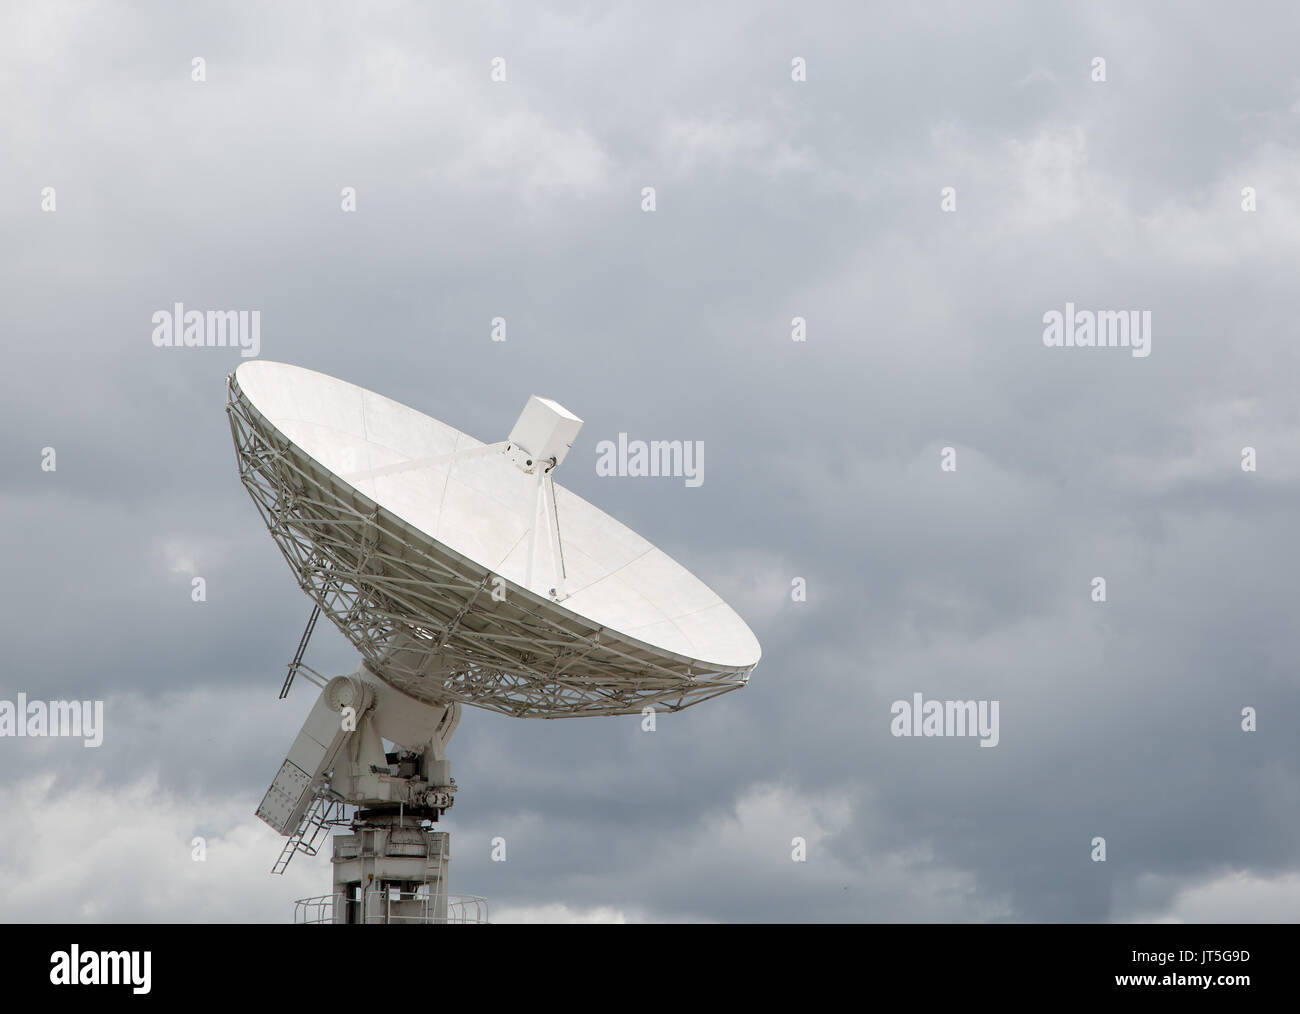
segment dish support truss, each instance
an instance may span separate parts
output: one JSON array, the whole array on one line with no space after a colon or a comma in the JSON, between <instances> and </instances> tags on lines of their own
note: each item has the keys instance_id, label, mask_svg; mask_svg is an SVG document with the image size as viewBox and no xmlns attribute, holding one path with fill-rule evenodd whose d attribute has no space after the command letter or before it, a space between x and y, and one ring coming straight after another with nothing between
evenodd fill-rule
<instances>
[{"instance_id":1,"label":"dish support truss","mask_svg":"<svg viewBox=\"0 0 1300 1014\"><path fill-rule=\"evenodd\" d=\"M674 712L744 686L752 668L715 668L656 649L623 634L597 626L500 577L442 545L385 510L301 450L250 404L232 374L228 379L228 412L242 482L303 590L353 644L376 674L411 696L435 705L455 701L518 717L549 718L637 714L645 708ZM492 594L497 587L505 589L504 602Z\"/></svg>"}]
</instances>

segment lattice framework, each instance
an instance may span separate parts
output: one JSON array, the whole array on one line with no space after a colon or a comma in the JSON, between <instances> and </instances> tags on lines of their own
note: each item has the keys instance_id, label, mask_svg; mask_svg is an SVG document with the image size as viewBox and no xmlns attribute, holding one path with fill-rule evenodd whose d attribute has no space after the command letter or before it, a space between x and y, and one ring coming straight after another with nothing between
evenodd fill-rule
<instances>
[{"instance_id":1,"label":"lattice framework","mask_svg":"<svg viewBox=\"0 0 1300 1014\"><path fill-rule=\"evenodd\" d=\"M661 651L618 632L595 625L502 578L506 601L493 599L494 574L442 545L388 512L303 452L254 408L230 376L228 412L242 482L303 590L350 640L377 675L415 697L435 704L451 700L519 717L553 718L640 713L645 707L674 712L744 686L752 668L701 668L700 663Z\"/></svg>"}]
</instances>

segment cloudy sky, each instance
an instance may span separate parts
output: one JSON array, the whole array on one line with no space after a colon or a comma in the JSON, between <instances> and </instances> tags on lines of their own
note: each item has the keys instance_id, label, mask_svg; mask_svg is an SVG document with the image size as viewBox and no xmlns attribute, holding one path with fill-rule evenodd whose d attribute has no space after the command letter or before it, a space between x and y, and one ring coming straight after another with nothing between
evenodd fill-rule
<instances>
[{"instance_id":1,"label":"cloudy sky","mask_svg":"<svg viewBox=\"0 0 1300 1014\"><path fill-rule=\"evenodd\" d=\"M151 315L169 307L261 310L261 356L345 377L490 441L502 439L529 394L552 396L587 421L560 480L679 559L735 606L765 651L748 688L642 728L638 718L530 722L467 709L453 740L452 890L488 896L497 921L965 921L1294 920L1300 917L1300 785L1296 501L1300 488L1295 291L1300 242L1300 14L1290 4L710 4L137 4L12 2L0 7L0 423L4 665L0 696L104 701L105 743L0 738L0 920L289 921L293 899L329 890L329 860L300 857L282 879L268 873L282 841L252 815L313 700L308 685L275 699L310 608L238 481L224 404L239 350L155 348ZM596 443L618 435L704 441L705 480L597 476ZM1043 316L1069 303L1088 311L1149 310L1151 350L1045 347ZM924 699L999 701L999 742L891 735L892 703ZM356 668L352 646L322 624L306 661L330 675ZM508 840L507 862L490 861L495 836Z\"/></svg>"}]
</instances>

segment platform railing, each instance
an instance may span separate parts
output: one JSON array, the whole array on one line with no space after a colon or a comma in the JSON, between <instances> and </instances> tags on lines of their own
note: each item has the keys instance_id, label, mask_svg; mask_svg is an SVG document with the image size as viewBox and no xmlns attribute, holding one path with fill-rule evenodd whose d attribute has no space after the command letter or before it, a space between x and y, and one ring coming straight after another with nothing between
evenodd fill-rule
<instances>
[{"instance_id":1,"label":"platform railing","mask_svg":"<svg viewBox=\"0 0 1300 1014\"><path fill-rule=\"evenodd\" d=\"M452 924L489 924L488 901L484 897L469 895L450 895L447 899L447 914L445 920L437 916L429 898L417 914L398 915L393 913L391 901L386 892L372 892L366 899L366 915L363 921L367 923ZM344 903L344 897L339 893L296 900L294 924L333 924L335 907Z\"/></svg>"}]
</instances>

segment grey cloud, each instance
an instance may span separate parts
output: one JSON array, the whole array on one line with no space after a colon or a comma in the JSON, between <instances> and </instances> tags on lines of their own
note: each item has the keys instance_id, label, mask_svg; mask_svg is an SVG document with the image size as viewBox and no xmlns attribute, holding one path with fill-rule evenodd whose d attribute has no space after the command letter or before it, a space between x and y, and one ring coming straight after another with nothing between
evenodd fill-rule
<instances>
[{"instance_id":1,"label":"grey cloud","mask_svg":"<svg viewBox=\"0 0 1300 1014\"><path fill-rule=\"evenodd\" d=\"M547 724L468 713L452 745L461 798L452 814L456 889L479 890L507 908L614 909L642 918L725 920L1250 918L1262 889L1297 873L1296 632L1294 344L1289 337L1300 202L1295 193L1294 10L1276 3L1149 12L1113 2L1065 13L1030 3L869 11L831 4L655 9L591 4L565 13L399 7L358 17L301 4L233 14L223 5L156 5L111 13L12 4L0 18L0 144L5 164L0 462L8 671L0 690L107 698L110 737L98 752L0 742L1 789L53 773L47 807L88 779L123 801L145 775L178 800L164 827L234 835L249 917L289 918L261 900L262 855L251 814L308 705L305 685L285 704L274 697L309 608L238 483L224 410L224 380L238 353L154 349L149 315L169 305L263 310L263 355L347 377L486 438L501 434L529 393L554 397L588 420L561 481L660 545L739 605L765 648L749 688L641 731L635 719ZM915 693L1002 701L1000 745L889 736L889 702ZM597 477L594 445L618 433L706 442L704 486ZM1042 347L1042 314L1065 304L1154 311L1153 354ZM78 908L91 883L51 903L66 918L188 918L194 906L236 919L239 908L181 880L167 908L138 907L125 886ZM356 658L338 633L321 630L307 660L326 673L350 671ZM806 866L788 860L799 820L821 834ZM491 864L485 843L498 832L518 839L506 864ZM191 570L208 579L208 602L189 601ZM342 186L358 187L358 214L339 213ZM1260 472L1239 470L1243 445L1258 445ZM488 82L494 55L508 57L509 83ZM1238 210L1244 185L1260 188L1258 213ZM1088 861L1092 836L1108 837L1108 863ZM1238 731L1244 705L1259 709L1259 733ZM1087 81L1092 56L1108 58L1106 84ZM939 212L940 187L958 188L958 212ZM22 794L14 824L34 821L40 807ZM1086 597L1096 574L1110 582L1105 606ZM45 185L58 187L58 213L37 210ZM788 80L794 55L808 58L807 85ZM790 602L791 577L808 578L809 602ZM659 211L638 211L644 185L658 187ZM508 318L508 342L487 340L492 317ZM788 339L794 315L808 318L808 343ZM957 447L958 472L938 471L943 446ZM190 57L208 59L208 81L189 81ZM57 447L58 472L40 472L41 447ZM0 916L31 910L0 894Z\"/></svg>"}]
</instances>

